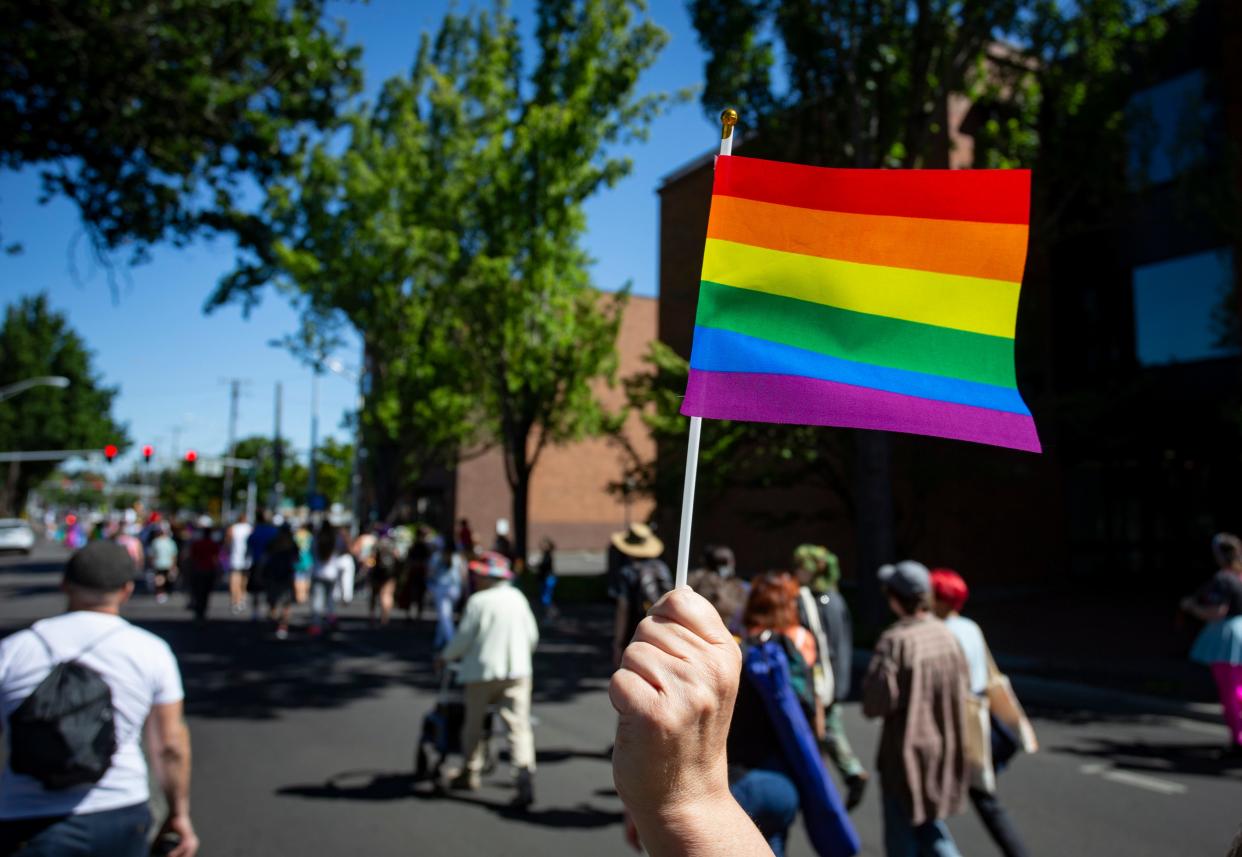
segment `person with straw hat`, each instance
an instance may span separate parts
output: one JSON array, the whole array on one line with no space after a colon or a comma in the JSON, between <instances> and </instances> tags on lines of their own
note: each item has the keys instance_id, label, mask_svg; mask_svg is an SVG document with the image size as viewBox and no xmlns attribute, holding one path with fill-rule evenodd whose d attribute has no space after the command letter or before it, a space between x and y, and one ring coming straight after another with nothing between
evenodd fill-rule
<instances>
[{"instance_id":1,"label":"person with straw hat","mask_svg":"<svg viewBox=\"0 0 1242 857\"><path fill-rule=\"evenodd\" d=\"M673 578L667 565L659 558L664 552L664 544L645 523L632 523L626 530L614 533L611 537L611 545L620 554L621 562L608 592L616 604L614 624L613 659L615 665L619 665L622 652L652 605L673 588Z\"/></svg>"}]
</instances>

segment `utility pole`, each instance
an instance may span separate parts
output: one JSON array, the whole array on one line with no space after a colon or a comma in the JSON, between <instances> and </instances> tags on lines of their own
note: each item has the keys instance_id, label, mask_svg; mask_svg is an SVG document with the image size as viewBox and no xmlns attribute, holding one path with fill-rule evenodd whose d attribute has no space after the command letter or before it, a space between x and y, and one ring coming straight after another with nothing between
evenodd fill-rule
<instances>
[{"instance_id":1,"label":"utility pole","mask_svg":"<svg viewBox=\"0 0 1242 857\"><path fill-rule=\"evenodd\" d=\"M243 380L238 378L226 379L230 387L230 403L227 446L226 447L226 458L233 458L235 453L236 428L240 390ZM232 507L233 467L226 467L224 472L223 491L221 511L222 524L230 523Z\"/></svg>"},{"instance_id":2,"label":"utility pole","mask_svg":"<svg viewBox=\"0 0 1242 857\"><path fill-rule=\"evenodd\" d=\"M273 495L271 502L274 511L279 508L283 499L283 483L282 479L283 459L283 445L281 431L282 405L282 383L277 381L275 387L273 454L274 460L274 476Z\"/></svg>"},{"instance_id":3,"label":"utility pole","mask_svg":"<svg viewBox=\"0 0 1242 857\"><path fill-rule=\"evenodd\" d=\"M308 471L307 503L310 504L317 491L317 450L319 406L319 380L322 369L318 363L312 368L312 408L310 430L310 445Z\"/></svg>"}]
</instances>

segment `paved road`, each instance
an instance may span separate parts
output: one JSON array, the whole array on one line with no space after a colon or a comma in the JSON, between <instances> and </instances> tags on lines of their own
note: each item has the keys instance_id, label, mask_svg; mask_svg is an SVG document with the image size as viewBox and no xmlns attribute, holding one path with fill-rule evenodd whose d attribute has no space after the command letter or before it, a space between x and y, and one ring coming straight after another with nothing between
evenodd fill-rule
<instances>
[{"instance_id":1,"label":"paved road","mask_svg":"<svg viewBox=\"0 0 1242 857\"><path fill-rule=\"evenodd\" d=\"M128 616L169 640L183 665L195 749L194 814L209 857L306 853L320 855L622 855L621 805L612 789L607 755L614 720L605 693L608 674L600 611L575 611L548 628L537 657L536 738L539 747L538 804L529 814L514 814L504 806L513 793L500 773L478 795L441 798L411 787L411 754L422 717L434 703L435 687L428 665L430 625L418 622L372 632L355 604L337 641L274 640L262 626L226 618L196 628L178 602L159 607L147 596L136 597ZM1242 764L1217 762L1215 751L1226 740L1223 727L1175 717L1079 710L1055 703L1031 707L1045 751L1020 761L1002 779L1002 793L1036 855L1114 856L1222 855L1242 818ZM43 547L32 560L0 558L0 635L60 609L57 585L62 553ZM967 814L950 823L965 855L997 854L975 818ZM855 817L868 855L882 854L878 802L870 796ZM846 725L864 758L872 758L877 729L848 704ZM794 855L812 853L799 831L790 848Z\"/></svg>"}]
</instances>

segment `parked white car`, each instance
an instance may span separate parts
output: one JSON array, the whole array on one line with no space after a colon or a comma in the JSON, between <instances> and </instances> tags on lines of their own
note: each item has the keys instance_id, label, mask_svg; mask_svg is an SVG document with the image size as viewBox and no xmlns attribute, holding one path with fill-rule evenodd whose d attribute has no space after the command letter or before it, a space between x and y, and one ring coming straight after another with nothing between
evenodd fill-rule
<instances>
[{"instance_id":1,"label":"parked white car","mask_svg":"<svg viewBox=\"0 0 1242 857\"><path fill-rule=\"evenodd\" d=\"M26 521L19 519L0 519L0 551L19 551L25 554L29 554L35 546L35 535L33 529Z\"/></svg>"}]
</instances>

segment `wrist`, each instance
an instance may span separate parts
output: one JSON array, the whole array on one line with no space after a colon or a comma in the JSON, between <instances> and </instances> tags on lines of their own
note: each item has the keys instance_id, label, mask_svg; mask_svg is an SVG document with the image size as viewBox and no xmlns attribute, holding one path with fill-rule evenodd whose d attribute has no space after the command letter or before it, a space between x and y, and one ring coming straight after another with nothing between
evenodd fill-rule
<instances>
[{"instance_id":1,"label":"wrist","mask_svg":"<svg viewBox=\"0 0 1242 857\"><path fill-rule=\"evenodd\" d=\"M693 829L718 813L721 807L734 803L726 778L722 777L718 781L697 783L697 788L683 788L678 796L669 798L657 804L644 807L632 807L631 811L635 818L678 829Z\"/></svg>"},{"instance_id":2,"label":"wrist","mask_svg":"<svg viewBox=\"0 0 1242 857\"><path fill-rule=\"evenodd\" d=\"M739 814L743 822L750 822L728 790L727 785L722 791L702 793L690 799L670 800L665 804L645 810L631 811L632 820L648 853L654 856L721 853L720 845L722 837L729 838L728 831L736 829Z\"/></svg>"}]
</instances>

